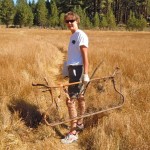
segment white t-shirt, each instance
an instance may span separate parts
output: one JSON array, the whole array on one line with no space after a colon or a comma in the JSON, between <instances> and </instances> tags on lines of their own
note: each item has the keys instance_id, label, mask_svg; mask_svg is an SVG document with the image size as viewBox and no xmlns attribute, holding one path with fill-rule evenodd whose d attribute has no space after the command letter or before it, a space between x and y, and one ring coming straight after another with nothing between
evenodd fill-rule
<instances>
[{"instance_id":1,"label":"white t-shirt","mask_svg":"<svg viewBox=\"0 0 150 150\"><path fill-rule=\"evenodd\" d=\"M88 38L86 34L81 30L77 30L75 33L74 32L70 38L70 40L68 48L68 55L67 66L72 65L83 65L83 61L81 52L80 47L80 46L84 45L84 46L88 47Z\"/></svg>"}]
</instances>

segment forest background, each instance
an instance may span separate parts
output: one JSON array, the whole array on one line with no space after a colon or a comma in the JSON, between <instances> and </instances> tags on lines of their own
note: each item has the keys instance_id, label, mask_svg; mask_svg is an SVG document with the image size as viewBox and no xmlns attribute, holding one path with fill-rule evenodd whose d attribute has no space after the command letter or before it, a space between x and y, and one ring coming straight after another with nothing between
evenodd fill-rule
<instances>
[{"instance_id":1,"label":"forest background","mask_svg":"<svg viewBox=\"0 0 150 150\"><path fill-rule=\"evenodd\" d=\"M117 27L121 29L134 30L143 30L149 26L150 18L150 0L45 0L37 0L39 1L31 0L30 1L24 0L17 0L14 4L14 0L0 0L0 24L6 25L6 27L36 27L61 29L65 29L64 20L64 14L69 11L74 11L78 13L81 18L80 28L85 29L92 29L90 28L98 29L113 30Z\"/></svg>"}]
</instances>

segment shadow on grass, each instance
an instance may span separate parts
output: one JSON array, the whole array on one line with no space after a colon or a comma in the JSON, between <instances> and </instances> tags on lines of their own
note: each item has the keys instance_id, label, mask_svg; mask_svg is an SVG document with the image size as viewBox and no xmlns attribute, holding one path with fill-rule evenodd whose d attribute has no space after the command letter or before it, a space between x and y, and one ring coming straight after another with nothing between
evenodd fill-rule
<instances>
[{"instance_id":1,"label":"shadow on grass","mask_svg":"<svg viewBox=\"0 0 150 150\"><path fill-rule=\"evenodd\" d=\"M38 126L42 121L43 116L42 115L38 110L38 107L34 105L29 103L22 99L18 99L11 101L11 102L8 106L8 107L12 114L16 113L14 112L19 112L19 117L23 119L22 120L26 123L24 124L28 127L34 128L37 128Z\"/></svg>"},{"instance_id":2,"label":"shadow on grass","mask_svg":"<svg viewBox=\"0 0 150 150\"><path fill-rule=\"evenodd\" d=\"M22 99L15 99L14 101L14 98L8 106L8 108L13 115L16 111L17 112L19 113L19 117L24 121L26 126L32 128L36 128L42 123L44 123L43 118L43 114L38 109L38 107L33 104L31 104L26 101ZM60 132L59 128L55 127L52 127L52 128L60 138L63 138L64 137L62 133Z\"/></svg>"}]
</instances>

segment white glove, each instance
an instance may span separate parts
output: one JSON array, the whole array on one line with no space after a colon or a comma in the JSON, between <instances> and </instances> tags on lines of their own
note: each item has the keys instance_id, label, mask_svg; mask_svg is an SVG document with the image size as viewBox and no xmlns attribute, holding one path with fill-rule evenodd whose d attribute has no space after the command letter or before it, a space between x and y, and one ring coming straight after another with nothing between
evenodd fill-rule
<instances>
[{"instance_id":1,"label":"white glove","mask_svg":"<svg viewBox=\"0 0 150 150\"><path fill-rule=\"evenodd\" d=\"M82 82L85 84L87 84L90 80L88 74L83 74L83 78Z\"/></svg>"}]
</instances>

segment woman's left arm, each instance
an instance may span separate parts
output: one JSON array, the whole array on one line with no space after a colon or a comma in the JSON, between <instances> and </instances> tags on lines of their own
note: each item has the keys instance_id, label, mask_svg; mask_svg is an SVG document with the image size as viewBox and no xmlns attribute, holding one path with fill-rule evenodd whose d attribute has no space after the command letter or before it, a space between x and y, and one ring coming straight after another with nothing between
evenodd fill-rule
<instances>
[{"instance_id":1,"label":"woman's left arm","mask_svg":"<svg viewBox=\"0 0 150 150\"><path fill-rule=\"evenodd\" d=\"M84 70L84 74L87 74L88 76L88 64L89 66L88 59L88 48L86 46L82 45L81 44L80 48L83 60Z\"/></svg>"}]
</instances>

